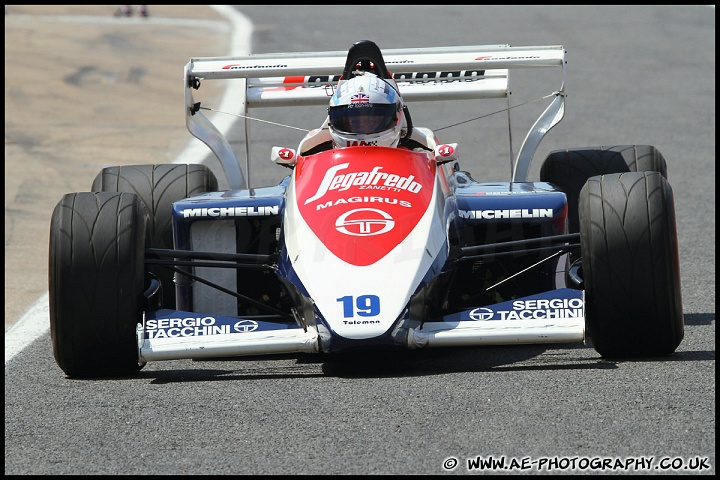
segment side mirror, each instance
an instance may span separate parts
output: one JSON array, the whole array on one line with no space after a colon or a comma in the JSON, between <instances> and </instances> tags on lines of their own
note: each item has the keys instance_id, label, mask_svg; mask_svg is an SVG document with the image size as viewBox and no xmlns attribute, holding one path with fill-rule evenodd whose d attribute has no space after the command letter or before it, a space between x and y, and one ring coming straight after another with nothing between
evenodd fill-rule
<instances>
[{"instance_id":1,"label":"side mirror","mask_svg":"<svg viewBox=\"0 0 720 480\"><path fill-rule=\"evenodd\" d=\"M458 143L452 143L450 144L443 144L436 147L435 150L436 164L442 164L458 160L459 157L458 152Z\"/></svg>"},{"instance_id":2,"label":"side mirror","mask_svg":"<svg viewBox=\"0 0 720 480\"><path fill-rule=\"evenodd\" d=\"M297 155L295 150L290 148L285 147L273 146L271 153L271 160L275 163L289 168L293 168L297 160Z\"/></svg>"}]
</instances>

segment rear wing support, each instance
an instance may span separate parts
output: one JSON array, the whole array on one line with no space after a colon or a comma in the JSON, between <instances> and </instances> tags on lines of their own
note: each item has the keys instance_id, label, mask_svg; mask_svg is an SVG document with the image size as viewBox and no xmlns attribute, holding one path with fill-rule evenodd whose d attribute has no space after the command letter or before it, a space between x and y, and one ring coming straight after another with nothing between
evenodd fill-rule
<instances>
[{"instance_id":1,"label":"rear wing support","mask_svg":"<svg viewBox=\"0 0 720 480\"><path fill-rule=\"evenodd\" d=\"M532 160L539 144L546 133L558 123L560 122L564 115L564 106L565 94L563 90L555 92L556 97L536 121L529 131L519 151L517 160L514 163L514 168L512 178L512 182L522 182L527 181L527 177Z\"/></svg>"},{"instance_id":2,"label":"rear wing support","mask_svg":"<svg viewBox=\"0 0 720 480\"><path fill-rule=\"evenodd\" d=\"M395 79L403 99L408 102L504 98L508 96L508 70L526 68L560 67L562 71L562 82L554 100L537 120L528 133L514 162L513 181L526 181L531 161L542 138L564 115L565 50L562 46L513 47L505 45L468 46L390 49L382 51L387 68ZM208 146L221 162L231 189L249 188L249 179L245 178L236 155L222 134L199 109L193 97L193 90L199 88L202 79L243 79L244 98L241 103L241 116L246 116L248 108L282 106L326 105L336 87L346 63L348 51L261 54L238 57L215 57L193 58L185 67L185 100L186 124L189 131ZM249 141L247 127L245 133L246 174L249 170Z\"/></svg>"}]
</instances>

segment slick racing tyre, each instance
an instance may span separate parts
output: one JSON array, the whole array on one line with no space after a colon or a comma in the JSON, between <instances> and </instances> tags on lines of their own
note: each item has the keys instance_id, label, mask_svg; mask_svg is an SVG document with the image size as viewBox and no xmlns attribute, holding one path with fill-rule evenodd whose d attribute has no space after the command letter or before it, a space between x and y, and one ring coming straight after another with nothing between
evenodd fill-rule
<instances>
[{"instance_id":1,"label":"slick racing tyre","mask_svg":"<svg viewBox=\"0 0 720 480\"><path fill-rule=\"evenodd\" d=\"M673 194L670 185L660 172L630 172L591 177L580 192L580 233L585 294L586 324L588 336L597 352L607 358L653 357L673 353L684 337L677 235Z\"/></svg>"},{"instance_id":2,"label":"slick racing tyre","mask_svg":"<svg viewBox=\"0 0 720 480\"><path fill-rule=\"evenodd\" d=\"M151 165L140 165L105 167L95 178L92 185L92 192L127 192L136 194L146 206L150 215L148 248L173 249L172 209L173 202L192 196L211 191L217 191L218 185L216 177L206 166L194 164L165 164ZM173 270L159 266L153 266L148 270L157 276L162 286L162 308L176 309L176 296Z\"/></svg>"},{"instance_id":3,"label":"slick racing tyre","mask_svg":"<svg viewBox=\"0 0 720 480\"><path fill-rule=\"evenodd\" d=\"M67 376L82 378L134 375L142 368L138 363L137 324L142 322L143 316L145 270L144 257L148 216L139 198L135 194L121 193L97 193L83 192L64 195L53 211L51 222L49 256L49 310L51 338L55 360Z\"/></svg>"},{"instance_id":4,"label":"slick racing tyre","mask_svg":"<svg viewBox=\"0 0 720 480\"><path fill-rule=\"evenodd\" d=\"M540 175L541 181L554 184L566 193L568 204L568 221L569 233L579 233L578 202L579 193L587 180L593 176L614 173L651 171L659 172L667 179L667 169L666 162L663 156L653 145L621 145L619 146L565 149L552 151L541 166Z\"/></svg>"}]
</instances>

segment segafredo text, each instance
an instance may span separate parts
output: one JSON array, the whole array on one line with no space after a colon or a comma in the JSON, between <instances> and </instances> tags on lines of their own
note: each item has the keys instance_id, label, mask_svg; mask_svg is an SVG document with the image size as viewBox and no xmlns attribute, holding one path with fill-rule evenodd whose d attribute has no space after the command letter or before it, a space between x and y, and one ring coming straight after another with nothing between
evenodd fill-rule
<instances>
[{"instance_id":1,"label":"segafredo text","mask_svg":"<svg viewBox=\"0 0 720 480\"><path fill-rule=\"evenodd\" d=\"M356 172L345 174L339 174L338 172L348 167L350 163L343 163L328 169L316 193L305 201L305 205L321 198L329 191L336 190L339 192L345 191L354 186L360 189L390 189L396 191L406 190L413 193L417 193L422 189L422 185L414 180L414 176L403 177L398 175L381 172L383 167L374 167L370 172Z\"/></svg>"}]
</instances>

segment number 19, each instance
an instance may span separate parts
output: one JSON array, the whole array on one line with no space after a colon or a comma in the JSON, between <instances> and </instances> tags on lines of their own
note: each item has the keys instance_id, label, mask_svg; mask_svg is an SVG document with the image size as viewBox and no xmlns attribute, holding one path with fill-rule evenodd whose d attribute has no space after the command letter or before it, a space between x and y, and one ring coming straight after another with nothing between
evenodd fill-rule
<instances>
[{"instance_id":1,"label":"number 19","mask_svg":"<svg viewBox=\"0 0 720 480\"><path fill-rule=\"evenodd\" d=\"M380 301L378 296L374 295L361 295L356 298L354 303L353 300L353 296L347 296L336 299L338 302L342 302L343 306L343 314L345 318L355 317L355 313L360 316L366 317L375 316L380 313Z\"/></svg>"}]
</instances>

